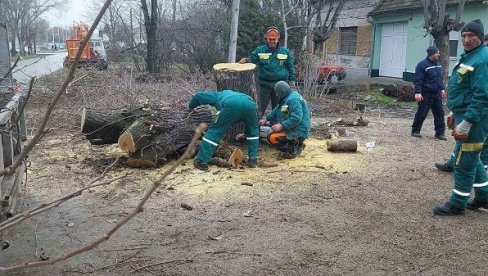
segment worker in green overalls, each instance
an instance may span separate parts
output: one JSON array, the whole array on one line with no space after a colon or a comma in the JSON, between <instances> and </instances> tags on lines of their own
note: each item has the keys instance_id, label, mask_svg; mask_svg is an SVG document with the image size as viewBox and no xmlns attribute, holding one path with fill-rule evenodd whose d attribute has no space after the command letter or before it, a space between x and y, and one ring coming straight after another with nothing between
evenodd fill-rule
<instances>
[{"instance_id":1,"label":"worker in green overalls","mask_svg":"<svg viewBox=\"0 0 488 276\"><path fill-rule=\"evenodd\" d=\"M259 142L259 129L257 113L257 108L255 102L246 94L229 90L225 90L221 92L200 92L195 94L189 103L189 108L192 109L202 105L210 105L214 107L218 110L216 117L202 138L198 153L194 160L194 167L201 170L208 170L208 163L212 157L221 139L233 123L241 121L245 124L245 133L247 137L248 163L248 167L256 167L257 163L258 146Z\"/></svg>"},{"instance_id":2,"label":"worker in green overalls","mask_svg":"<svg viewBox=\"0 0 488 276\"><path fill-rule=\"evenodd\" d=\"M452 135L456 141L454 152L454 188L448 202L437 206L433 209L435 215L463 215L466 208L473 210L480 208L488 208L488 176L480 159L480 153L488 135L488 84L486 80L488 76L488 47L483 44L484 31L482 22L478 19L466 24L461 30L462 42L465 50L458 63L454 68L448 84L448 92L447 105L453 114L448 121L448 128L453 129ZM473 187L475 192L474 200L468 202Z\"/></svg>"},{"instance_id":3,"label":"worker in green overalls","mask_svg":"<svg viewBox=\"0 0 488 276\"><path fill-rule=\"evenodd\" d=\"M238 63L245 63L250 62L258 65L259 69L258 74L259 78L260 100L260 116L264 115L270 100L271 100L271 109L275 108L279 103L279 99L274 90L274 85L279 81L286 81L294 89L296 89L296 75L293 55L287 47L279 46L280 38L280 33L276 27L269 27L265 34L265 38L266 44L259 46L253 51L250 54L248 58L242 58Z\"/></svg>"},{"instance_id":4,"label":"worker in green overalls","mask_svg":"<svg viewBox=\"0 0 488 276\"><path fill-rule=\"evenodd\" d=\"M435 167L441 171L446 172L453 172L454 168L454 157L452 153L450 159L445 162L441 163L435 163ZM481 151L480 158L482 162L484 165L485 169L488 169L488 141L485 141L485 143L482 150ZM487 47L488 45L488 34L485 34L484 38L484 42ZM448 120L450 120L450 117L453 116L452 111L448 116Z\"/></svg>"}]
</instances>

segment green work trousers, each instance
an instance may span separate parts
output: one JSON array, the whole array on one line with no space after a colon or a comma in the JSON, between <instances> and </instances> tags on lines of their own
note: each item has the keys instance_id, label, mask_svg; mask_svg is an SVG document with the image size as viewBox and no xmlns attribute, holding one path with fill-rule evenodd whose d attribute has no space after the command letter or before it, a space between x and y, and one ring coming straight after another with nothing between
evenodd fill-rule
<instances>
[{"instance_id":1,"label":"green work trousers","mask_svg":"<svg viewBox=\"0 0 488 276\"><path fill-rule=\"evenodd\" d=\"M271 110L279 104L279 99L274 90L274 86L276 82L260 80L260 91L259 95L260 109L260 116L264 116L268 105L271 99Z\"/></svg>"},{"instance_id":2,"label":"green work trousers","mask_svg":"<svg viewBox=\"0 0 488 276\"><path fill-rule=\"evenodd\" d=\"M233 123L241 121L245 124L245 131L247 138L247 149L249 157L257 157L259 141L259 126L255 103L249 98L237 97L231 97L225 103L214 123L212 123L203 137L200 146L197 157L204 162L208 163L212 157L221 139Z\"/></svg>"},{"instance_id":3,"label":"green work trousers","mask_svg":"<svg viewBox=\"0 0 488 276\"><path fill-rule=\"evenodd\" d=\"M450 198L450 202L454 207L465 209L473 187L475 191L475 198L483 202L488 202L488 176L483 164L480 159L480 155L488 135L488 113L485 113L479 122L472 125L466 141L457 141L454 150L454 188ZM456 125L463 121L463 116L456 116Z\"/></svg>"}]
</instances>

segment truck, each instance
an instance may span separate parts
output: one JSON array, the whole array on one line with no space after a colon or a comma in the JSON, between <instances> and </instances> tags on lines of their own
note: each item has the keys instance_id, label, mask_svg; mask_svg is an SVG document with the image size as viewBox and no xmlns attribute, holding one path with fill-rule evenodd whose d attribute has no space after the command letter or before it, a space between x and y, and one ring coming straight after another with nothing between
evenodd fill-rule
<instances>
[{"instance_id":1,"label":"truck","mask_svg":"<svg viewBox=\"0 0 488 276\"><path fill-rule=\"evenodd\" d=\"M108 68L108 63L105 56L101 53L95 49L94 42L99 48L101 44L103 50L103 41L96 39L92 39L84 48L81 56L78 62L77 68L88 68L86 69L95 68L100 70L104 70ZM73 28L73 37L66 40L66 45L68 53L64 60L63 65L66 68L70 67L74 62L77 53L81 42L87 36L89 28L85 23L79 22L75 22Z\"/></svg>"}]
</instances>

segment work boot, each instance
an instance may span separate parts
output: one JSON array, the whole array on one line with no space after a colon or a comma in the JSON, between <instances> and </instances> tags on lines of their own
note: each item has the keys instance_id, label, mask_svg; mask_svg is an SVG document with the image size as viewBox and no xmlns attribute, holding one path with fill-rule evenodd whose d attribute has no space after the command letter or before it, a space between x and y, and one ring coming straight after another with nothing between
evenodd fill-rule
<instances>
[{"instance_id":1,"label":"work boot","mask_svg":"<svg viewBox=\"0 0 488 276\"><path fill-rule=\"evenodd\" d=\"M435 163L435 167L439 170L443 172L449 172L447 173L453 172L453 168L449 162L448 160L447 162L443 163Z\"/></svg>"},{"instance_id":2,"label":"work boot","mask_svg":"<svg viewBox=\"0 0 488 276\"><path fill-rule=\"evenodd\" d=\"M422 137L419 132L413 132L412 131L411 136L418 138L422 138Z\"/></svg>"},{"instance_id":3,"label":"work boot","mask_svg":"<svg viewBox=\"0 0 488 276\"><path fill-rule=\"evenodd\" d=\"M446 139L445 135L442 134L438 135L436 133L435 137L436 139L441 140L447 140L447 137Z\"/></svg>"},{"instance_id":4,"label":"work boot","mask_svg":"<svg viewBox=\"0 0 488 276\"><path fill-rule=\"evenodd\" d=\"M257 157L250 157L248 160L248 167L253 168L257 167Z\"/></svg>"},{"instance_id":5,"label":"work boot","mask_svg":"<svg viewBox=\"0 0 488 276\"><path fill-rule=\"evenodd\" d=\"M435 215L446 216L464 215L465 214L465 210L454 206L449 202L445 202L447 203L441 204L439 205L434 208L433 211Z\"/></svg>"},{"instance_id":6,"label":"work boot","mask_svg":"<svg viewBox=\"0 0 488 276\"><path fill-rule=\"evenodd\" d=\"M471 201L467 203L467 209L472 210L476 210L480 208L488 209L488 202L487 202L480 201L476 199L476 198Z\"/></svg>"},{"instance_id":7,"label":"work boot","mask_svg":"<svg viewBox=\"0 0 488 276\"><path fill-rule=\"evenodd\" d=\"M208 171L209 167L208 169L208 164L206 163L202 160L198 158L195 158L193 162L195 168L196 168L203 171Z\"/></svg>"}]
</instances>

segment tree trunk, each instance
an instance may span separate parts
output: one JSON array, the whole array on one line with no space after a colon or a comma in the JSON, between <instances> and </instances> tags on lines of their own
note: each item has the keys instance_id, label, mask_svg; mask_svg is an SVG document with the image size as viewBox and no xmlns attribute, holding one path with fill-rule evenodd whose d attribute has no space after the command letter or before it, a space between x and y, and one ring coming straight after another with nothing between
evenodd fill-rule
<instances>
[{"instance_id":1,"label":"tree trunk","mask_svg":"<svg viewBox=\"0 0 488 276\"><path fill-rule=\"evenodd\" d=\"M185 109L179 111L169 110L164 110L152 111L150 116L141 117L134 121L120 136L118 140L119 147L124 151L129 153L129 166L140 167L147 167L156 166L163 163L174 156L179 156L187 147L194 133L195 126L201 123L210 123L212 119L212 114L210 110L207 106L200 106L190 113Z\"/></svg>"},{"instance_id":2,"label":"tree trunk","mask_svg":"<svg viewBox=\"0 0 488 276\"><path fill-rule=\"evenodd\" d=\"M90 108L84 108L82 112L81 121L81 132L84 133L91 144L112 144L117 142L121 133L139 117L144 116L145 111L140 108L133 110L124 109L112 110L98 110Z\"/></svg>"},{"instance_id":3,"label":"tree trunk","mask_svg":"<svg viewBox=\"0 0 488 276\"><path fill-rule=\"evenodd\" d=\"M236 63L220 63L213 66L215 79L218 91L231 90L244 93L250 96L257 104L259 109L259 92L257 82L257 76L256 65L251 63L240 64ZM244 124L241 122L233 125L224 138L224 140L231 141L235 140L235 136L240 133L244 132Z\"/></svg>"},{"instance_id":4,"label":"tree trunk","mask_svg":"<svg viewBox=\"0 0 488 276\"><path fill-rule=\"evenodd\" d=\"M235 62L236 58L237 41L238 35L238 26L239 12L240 0L233 0L232 5L232 16L231 25L230 38L229 45L228 62Z\"/></svg>"},{"instance_id":5,"label":"tree trunk","mask_svg":"<svg viewBox=\"0 0 488 276\"><path fill-rule=\"evenodd\" d=\"M357 150L358 144L357 146L357 141L353 140L335 140L331 141L327 141L327 147L328 151L335 152L356 152Z\"/></svg>"},{"instance_id":6,"label":"tree trunk","mask_svg":"<svg viewBox=\"0 0 488 276\"><path fill-rule=\"evenodd\" d=\"M441 57L446 57L444 58L440 58L440 62L443 70L442 71L442 80L445 86L447 84L449 76L449 57L450 53L449 48L449 34L447 31L444 33L440 33L433 35L435 45L439 50Z\"/></svg>"}]
</instances>

